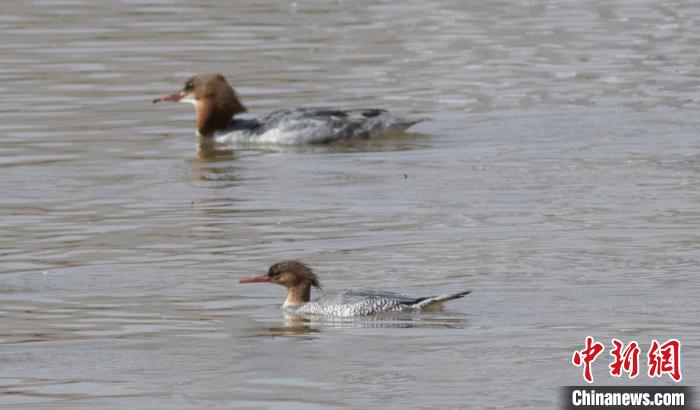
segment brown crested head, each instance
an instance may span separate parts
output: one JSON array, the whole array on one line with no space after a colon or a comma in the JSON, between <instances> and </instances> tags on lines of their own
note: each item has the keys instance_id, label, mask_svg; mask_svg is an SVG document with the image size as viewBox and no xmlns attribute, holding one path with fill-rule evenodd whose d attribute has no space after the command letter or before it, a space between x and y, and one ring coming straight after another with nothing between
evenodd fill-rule
<instances>
[{"instance_id":1,"label":"brown crested head","mask_svg":"<svg viewBox=\"0 0 700 410\"><path fill-rule=\"evenodd\" d=\"M235 91L221 74L201 74L192 77L186 81L181 93L186 95L190 93L195 101L197 116L197 126L199 134L203 136L211 136L217 131L224 130L228 128L234 115L247 111L246 107L241 103Z\"/></svg>"},{"instance_id":2,"label":"brown crested head","mask_svg":"<svg viewBox=\"0 0 700 410\"><path fill-rule=\"evenodd\" d=\"M320 283L315 273L308 266L301 262L293 260L289 260L273 264L268 270L267 276L269 281L289 288L301 285L309 285L320 289L321 287Z\"/></svg>"},{"instance_id":3,"label":"brown crested head","mask_svg":"<svg viewBox=\"0 0 700 410\"><path fill-rule=\"evenodd\" d=\"M200 136L211 136L217 131L222 131L228 128L234 115L248 111L246 107L241 103L236 92L221 74L209 73L196 75L188 79L179 93L155 99L154 103L161 101L188 102L195 105L197 116L197 129Z\"/></svg>"}]
</instances>

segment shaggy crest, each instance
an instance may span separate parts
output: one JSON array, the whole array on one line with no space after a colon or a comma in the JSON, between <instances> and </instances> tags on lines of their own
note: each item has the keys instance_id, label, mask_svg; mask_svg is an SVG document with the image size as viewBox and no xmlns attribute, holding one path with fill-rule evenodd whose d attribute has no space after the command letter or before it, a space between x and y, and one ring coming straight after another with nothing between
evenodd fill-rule
<instances>
[{"instance_id":1,"label":"shaggy crest","mask_svg":"<svg viewBox=\"0 0 700 410\"><path fill-rule=\"evenodd\" d=\"M268 275L270 278L274 278L286 272L292 274L298 278L299 282L306 282L315 287L321 289L320 283L316 275L310 267L299 261L293 260L289 260L276 263L271 266L268 271Z\"/></svg>"}]
</instances>

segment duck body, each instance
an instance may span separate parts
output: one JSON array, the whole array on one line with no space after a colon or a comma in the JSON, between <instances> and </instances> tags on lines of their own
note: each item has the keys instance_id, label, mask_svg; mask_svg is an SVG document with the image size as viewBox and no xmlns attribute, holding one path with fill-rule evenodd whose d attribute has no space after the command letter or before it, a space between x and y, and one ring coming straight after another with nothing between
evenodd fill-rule
<instances>
[{"instance_id":1,"label":"duck body","mask_svg":"<svg viewBox=\"0 0 700 410\"><path fill-rule=\"evenodd\" d=\"M391 292L364 290L349 290L333 293L324 293L318 298L311 300L311 287L321 289L319 280L313 271L306 265L298 261L284 261L272 265L267 273L251 278L240 279L239 283L248 283L265 282L278 284L287 288L287 297L281 309L287 313L301 315L317 315L337 317L352 317L370 315L386 312L416 312L440 309L443 303L451 300L460 298L472 292L468 290L438 296L420 297L410 297Z\"/></svg>"},{"instance_id":2,"label":"duck body","mask_svg":"<svg viewBox=\"0 0 700 410\"><path fill-rule=\"evenodd\" d=\"M395 116L385 110L373 109L342 110L330 108L298 108L278 110L254 119L234 118L227 129L217 132L215 137L216 141L225 142L265 144L320 144L334 141L358 138L368 138L387 133L404 129L415 123Z\"/></svg>"},{"instance_id":3,"label":"duck body","mask_svg":"<svg viewBox=\"0 0 700 410\"><path fill-rule=\"evenodd\" d=\"M345 140L355 138L366 138L393 131L403 130L418 122L397 117L382 109L357 109L345 110L330 108L302 108L278 110L256 118L241 118L235 116L247 112L247 108L241 103L236 92L221 74L201 74L188 79L181 92L154 99L154 103L165 101L190 103L195 106L197 121L197 135L207 138L212 137L221 142L268 144L285 144L326 143L337 140Z\"/></svg>"},{"instance_id":4,"label":"duck body","mask_svg":"<svg viewBox=\"0 0 700 410\"><path fill-rule=\"evenodd\" d=\"M448 295L428 297L411 297L391 292L362 290L358 291L347 290L335 293L325 294L315 300L301 304L284 304L281 309L288 313L306 315L319 315L339 317L351 317L378 314L386 312L414 312L427 311L449 300L463 297L471 291L465 291Z\"/></svg>"}]
</instances>

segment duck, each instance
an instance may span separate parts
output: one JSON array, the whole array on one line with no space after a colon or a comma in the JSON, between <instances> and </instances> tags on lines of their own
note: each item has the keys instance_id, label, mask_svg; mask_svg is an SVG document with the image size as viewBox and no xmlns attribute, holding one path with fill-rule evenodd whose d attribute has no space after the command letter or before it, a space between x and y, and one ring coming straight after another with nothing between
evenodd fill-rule
<instances>
[{"instance_id":1,"label":"duck","mask_svg":"<svg viewBox=\"0 0 700 410\"><path fill-rule=\"evenodd\" d=\"M297 260L287 260L272 264L266 273L254 277L240 279L238 283L271 283L283 286L287 289L287 297L281 309L286 313L300 315L317 315L337 317L351 317L372 315L387 312L416 312L440 310L445 302L463 297L473 291L468 290L436 296L411 297L392 292L365 290L345 290L333 293L324 293L318 298L311 300L311 288L321 289L321 285L317 276L309 266Z\"/></svg>"},{"instance_id":2,"label":"duck","mask_svg":"<svg viewBox=\"0 0 700 410\"><path fill-rule=\"evenodd\" d=\"M383 134L402 131L418 122L395 116L383 109L353 109L347 110L331 108L305 108L283 109L255 118L240 118L240 115L248 111L246 107L240 100L238 94L222 74L215 73L206 73L191 76L179 92L154 99L152 103L167 102L176 102L193 104L196 112L196 130L198 136L209 139L214 138L221 142L275 144L327 143L339 140L364 139Z\"/></svg>"}]
</instances>

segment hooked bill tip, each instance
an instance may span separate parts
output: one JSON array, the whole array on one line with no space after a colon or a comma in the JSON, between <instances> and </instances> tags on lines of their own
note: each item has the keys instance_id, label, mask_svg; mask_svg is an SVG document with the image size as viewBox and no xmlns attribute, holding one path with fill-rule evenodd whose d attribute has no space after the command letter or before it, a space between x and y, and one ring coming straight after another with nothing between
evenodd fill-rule
<instances>
[{"instance_id":1,"label":"hooked bill tip","mask_svg":"<svg viewBox=\"0 0 700 410\"><path fill-rule=\"evenodd\" d=\"M165 96L156 98L153 101L154 104L163 101L168 101L177 102L181 100L182 96L179 94L173 94Z\"/></svg>"}]
</instances>

